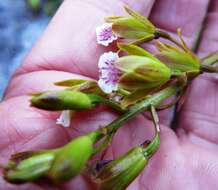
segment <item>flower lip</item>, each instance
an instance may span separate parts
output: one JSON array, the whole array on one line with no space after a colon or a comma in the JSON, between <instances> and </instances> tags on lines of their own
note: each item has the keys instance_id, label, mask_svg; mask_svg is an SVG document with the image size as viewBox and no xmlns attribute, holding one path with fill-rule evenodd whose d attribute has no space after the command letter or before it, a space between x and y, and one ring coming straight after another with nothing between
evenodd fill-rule
<instances>
[{"instance_id":1,"label":"flower lip","mask_svg":"<svg viewBox=\"0 0 218 190\"><path fill-rule=\"evenodd\" d=\"M100 75L98 83L99 87L106 93L108 94L114 91L117 91L118 87L119 73L120 73L118 69L115 67L115 63L116 61L119 57L117 53L111 52L107 52L109 53L105 53L100 57L98 65L99 69Z\"/></svg>"},{"instance_id":2,"label":"flower lip","mask_svg":"<svg viewBox=\"0 0 218 190\"><path fill-rule=\"evenodd\" d=\"M98 44L100 44L104 46L107 46L114 41L118 39L118 37L113 33L112 28L112 24L110 23L104 23L103 25L99 26L96 28L96 32L97 40Z\"/></svg>"}]
</instances>

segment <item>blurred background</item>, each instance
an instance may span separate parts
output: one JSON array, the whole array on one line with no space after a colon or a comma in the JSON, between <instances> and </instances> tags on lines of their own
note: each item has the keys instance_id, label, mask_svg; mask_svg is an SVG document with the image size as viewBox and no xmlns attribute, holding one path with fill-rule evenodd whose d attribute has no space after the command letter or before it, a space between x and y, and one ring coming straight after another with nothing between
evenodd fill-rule
<instances>
[{"instance_id":1,"label":"blurred background","mask_svg":"<svg viewBox=\"0 0 218 190\"><path fill-rule=\"evenodd\" d=\"M25 55L35 42L41 34L47 25L51 17L59 6L62 0L1 0L0 3L0 85L0 100L9 79L13 73L20 64Z\"/></svg>"}]
</instances>

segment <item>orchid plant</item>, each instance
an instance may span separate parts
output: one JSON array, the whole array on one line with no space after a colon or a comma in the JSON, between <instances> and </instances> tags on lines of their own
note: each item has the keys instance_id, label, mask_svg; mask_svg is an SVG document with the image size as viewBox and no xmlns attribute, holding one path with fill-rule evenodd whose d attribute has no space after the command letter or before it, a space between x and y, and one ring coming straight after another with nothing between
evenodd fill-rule
<instances>
[{"instance_id":1,"label":"orchid plant","mask_svg":"<svg viewBox=\"0 0 218 190\"><path fill-rule=\"evenodd\" d=\"M4 168L4 177L8 182L18 184L31 182L36 183L40 180L45 179L54 185L58 185L67 181L80 174L88 176L96 185L98 190L124 190L142 171L148 163L150 158L155 154L159 147L160 143L160 132L158 115L157 111L170 108L179 102L181 104L186 90L192 81L201 74L206 72L211 73L217 73L218 69L214 65L217 60L217 54L213 53L206 57L201 59L189 49L182 37L181 30L178 29L178 40L173 37L169 34L156 28L148 19L127 7L124 7L129 16L115 16L105 18L106 23L96 28L97 42L99 45L108 46L113 43L117 48L116 52L109 51L100 56L98 64L99 72L99 77L98 81L89 79L72 79L56 82L55 85L65 87L65 89L60 91L54 91L40 92L32 95L31 102L31 106L48 111L61 111L60 116L55 123L64 127L70 127L74 113L84 110L89 110L101 104L108 106L118 112L120 116L106 126L102 126L97 130L74 139L68 144L62 147L50 150L33 151L18 153L12 156L8 163ZM90 164L90 160L95 156L107 148L117 131L130 119L146 111L150 111L155 129L154 139L149 140L145 139L145 142L133 148L117 159L110 161L104 161L100 160L95 164ZM156 51L151 53L141 47L142 44L151 42L155 42ZM173 99L169 104L163 104L163 102L169 98ZM165 39L164 43L161 39Z\"/></svg>"}]
</instances>

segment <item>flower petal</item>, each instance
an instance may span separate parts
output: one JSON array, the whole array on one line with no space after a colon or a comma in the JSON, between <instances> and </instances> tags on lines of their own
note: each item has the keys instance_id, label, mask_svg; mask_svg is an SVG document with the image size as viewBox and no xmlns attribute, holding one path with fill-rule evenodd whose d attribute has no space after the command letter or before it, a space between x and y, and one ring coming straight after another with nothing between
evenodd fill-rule
<instances>
[{"instance_id":1,"label":"flower petal","mask_svg":"<svg viewBox=\"0 0 218 190\"><path fill-rule=\"evenodd\" d=\"M115 67L115 63L119 57L117 53L111 52L107 52L109 53L105 53L100 57L98 65L99 69L100 75L98 83L99 87L106 93L110 93L117 90L118 88L118 83L117 83L119 79L119 70Z\"/></svg>"},{"instance_id":2,"label":"flower petal","mask_svg":"<svg viewBox=\"0 0 218 190\"><path fill-rule=\"evenodd\" d=\"M97 43L103 45L103 46L107 46L114 41L118 39L118 37L113 33L112 28L112 24L110 23L106 23L102 25L97 27L96 29Z\"/></svg>"},{"instance_id":3,"label":"flower petal","mask_svg":"<svg viewBox=\"0 0 218 190\"><path fill-rule=\"evenodd\" d=\"M56 124L61 125L63 125L61 126L68 128L66 127L70 127L71 121L71 116L72 114L70 110L65 110L64 112L63 110L59 118L57 119Z\"/></svg>"},{"instance_id":4,"label":"flower petal","mask_svg":"<svg viewBox=\"0 0 218 190\"><path fill-rule=\"evenodd\" d=\"M105 68L105 67L107 68L111 65L108 63L112 63L112 64L119 58L118 54L110 51L110 52L105 53L101 55L99 60L98 65L99 69Z\"/></svg>"},{"instance_id":5,"label":"flower petal","mask_svg":"<svg viewBox=\"0 0 218 190\"><path fill-rule=\"evenodd\" d=\"M117 91L118 87L118 84L113 84L115 85L111 84L108 84L104 81L106 80L100 79L99 78L98 84L101 89L107 94L109 94L113 92L113 91Z\"/></svg>"}]
</instances>

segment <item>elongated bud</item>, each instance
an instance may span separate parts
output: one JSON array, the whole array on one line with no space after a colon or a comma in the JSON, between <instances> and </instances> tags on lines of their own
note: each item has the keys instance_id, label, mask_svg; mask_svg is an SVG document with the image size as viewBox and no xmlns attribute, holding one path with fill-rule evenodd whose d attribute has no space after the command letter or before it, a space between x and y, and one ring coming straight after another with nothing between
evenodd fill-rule
<instances>
[{"instance_id":1,"label":"elongated bud","mask_svg":"<svg viewBox=\"0 0 218 190\"><path fill-rule=\"evenodd\" d=\"M121 102L121 105L124 109L129 106L143 99L157 89L171 78L171 73L170 69L151 54L149 52L142 48L132 44L118 44L120 51L127 52L129 56L118 59L117 63L117 67L121 70L123 74L119 81L119 86L123 89L129 90L130 94L124 97Z\"/></svg>"},{"instance_id":2,"label":"elongated bud","mask_svg":"<svg viewBox=\"0 0 218 190\"><path fill-rule=\"evenodd\" d=\"M122 71L124 73L121 77L119 83L120 87L126 90L132 91L140 89L149 89L161 86L165 83L170 79L171 73L170 69L164 64L158 60L159 59L143 56L129 55L131 56L125 56L121 58L118 59L117 64L118 69Z\"/></svg>"},{"instance_id":3,"label":"elongated bud","mask_svg":"<svg viewBox=\"0 0 218 190\"><path fill-rule=\"evenodd\" d=\"M151 113L153 120L153 121L155 128L156 134L154 138L150 143L150 141L146 141L140 146L135 147L119 158L110 162L104 166L103 164L103 168L96 174L96 181L98 186L98 190L125 190L131 182L133 182L136 177L141 173L147 164L149 160L155 153L159 147L160 143L160 135L159 122L157 114L154 107L152 105L151 107Z\"/></svg>"},{"instance_id":4,"label":"elongated bud","mask_svg":"<svg viewBox=\"0 0 218 190\"><path fill-rule=\"evenodd\" d=\"M39 94L34 95L31 100L31 106L38 108L52 111L65 110L83 110L92 108L94 106L92 101L91 97L84 93L80 92L67 90L62 90L64 91L50 91Z\"/></svg>"},{"instance_id":5,"label":"elongated bud","mask_svg":"<svg viewBox=\"0 0 218 190\"><path fill-rule=\"evenodd\" d=\"M96 181L97 182L99 186L98 190L123 190L139 175L146 165L148 161L146 157L143 154L143 150L140 146L131 150L127 153L121 157L116 160L111 161L111 162L104 167L97 176Z\"/></svg>"},{"instance_id":6,"label":"elongated bud","mask_svg":"<svg viewBox=\"0 0 218 190\"><path fill-rule=\"evenodd\" d=\"M99 136L99 133L93 132L88 135L79 137L73 140L73 141L62 148L57 152L55 159L50 170L49 171L47 176L55 183L61 183L65 181L69 180L77 175L78 175L92 155L94 151L94 143L98 140Z\"/></svg>"},{"instance_id":7,"label":"elongated bud","mask_svg":"<svg viewBox=\"0 0 218 190\"><path fill-rule=\"evenodd\" d=\"M112 28L114 33L119 37L135 41L135 42L139 41L142 43L146 41L150 41L150 40L154 39L155 35L154 36L155 31L155 27L153 25L149 20L138 13L134 11L127 7L125 7L126 12L129 14L129 17L108 17L105 19L107 22L112 23Z\"/></svg>"},{"instance_id":8,"label":"elongated bud","mask_svg":"<svg viewBox=\"0 0 218 190\"><path fill-rule=\"evenodd\" d=\"M149 144L139 146L132 149L128 152L119 158L110 162L105 166L101 169L96 178L96 181L98 185L98 189L101 190L125 190L131 182L133 182L136 177L142 172L147 164L149 159L156 151L159 146L159 135L157 135L153 141Z\"/></svg>"},{"instance_id":9,"label":"elongated bud","mask_svg":"<svg viewBox=\"0 0 218 190\"><path fill-rule=\"evenodd\" d=\"M46 150L35 152L27 152L15 154L9 161L4 170L4 177L8 182L18 184L36 181L40 179L49 179L49 181L55 184L61 183L66 181L70 179L79 174L82 169L86 163L92 155L94 151L94 144L102 137L102 133L96 131L83 136L79 137L73 140L68 144L61 148L56 149L52 150Z\"/></svg>"},{"instance_id":10,"label":"elongated bud","mask_svg":"<svg viewBox=\"0 0 218 190\"><path fill-rule=\"evenodd\" d=\"M54 151L43 151L39 152L26 152L20 153L13 155L11 159L5 167L4 172L3 172L5 180L6 180L11 183L20 184L27 182L31 182L36 180L41 177L47 174L52 164L55 155Z\"/></svg>"},{"instance_id":11,"label":"elongated bud","mask_svg":"<svg viewBox=\"0 0 218 190\"><path fill-rule=\"evenodd\" d=\"M180 73L184 72L194 74L198 74L200 71L200 61L198 57L188 49L183 40L184 45L184 49L179 49L173 46L159 42L157 44L157 48L159 51L158 58L162 60L165 64L167 64L170 69L175 73Z\"/></svg>"}]
</instances>

